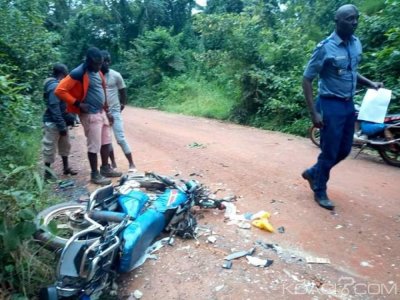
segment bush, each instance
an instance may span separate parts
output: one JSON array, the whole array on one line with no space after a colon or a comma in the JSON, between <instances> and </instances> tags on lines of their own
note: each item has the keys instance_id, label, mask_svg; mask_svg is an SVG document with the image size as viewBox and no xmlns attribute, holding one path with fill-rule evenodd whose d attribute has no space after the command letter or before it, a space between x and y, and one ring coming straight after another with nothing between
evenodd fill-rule
<instances>
[{"instance_id":1,"label":"bush","mask_svg":"<svg viewBox=\"0 0 400 300\"><path fill-rule=\"evenodd\" d=\"M228 95L225 90L214 83L209 82L199 76L191 76L186 75L171 79L165 79L160 88L161 91L158 95L160 103L160 108L167 111L186 114L190 115L206 117L218 119L228 119L232 108L235 104L236 100ZM232 90L230 94L235 93ZM236 92L238 93L238 88Z\"/></svg>"}]
</instances>

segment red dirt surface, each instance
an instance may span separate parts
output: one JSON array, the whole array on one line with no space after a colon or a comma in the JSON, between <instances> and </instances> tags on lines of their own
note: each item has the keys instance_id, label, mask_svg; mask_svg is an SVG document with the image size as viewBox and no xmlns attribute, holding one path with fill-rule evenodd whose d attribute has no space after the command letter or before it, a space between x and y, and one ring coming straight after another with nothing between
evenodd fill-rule
<instances>
[{"instance_id":1,"label":"red dirt surface","mask_svg":"<svg viewBox=\"0 0 400 300\"><path fill-rule=\"evenodd\" d=\"M118 299L135 299L133 292L138 289L143 295L142 299L400 299L400 169L387 165L374 153L363 153L354 159L356 151L345 161L332 170L328 193L337 206L334 214L319 207L314 201L307 182L299 176L304 169L314 163L319 152L309 139L206 119L156 111L127 107L123 113L127 138L133 148L134 161L140 171L151 171L172 176L178 173L180 178L194 178L216 191L218 196L236 195L238 214L265 210L271 213L270 223L276 228L284 227L284 233L270 233L257 228L243 229L224 221L224 211L200 211L199 225L212 232L202 231L197 241L175 239L175 246L165 246L157 252L158 260L148 260L139 268L127 274L122 275L119 281ZM71 131L73 139L73 155L70 163L80 171L76 181L92 191L97 187L88 183L89 172L82 127L77 127ZM267 268L253 266L243 257L233 261L232 269L223 269L222 264L226 255L236 251L246 250L257 247L253 256L275 260L273 264ZM114 144L119 170L127 172L128 164L118 145ZM310 264L304 259L309 256L330 259L330 264ZM279 245L278 252L262 247L257 241ZM211 234L216 238L215 244L206 241Z\"/></svg>"}]
</instances>

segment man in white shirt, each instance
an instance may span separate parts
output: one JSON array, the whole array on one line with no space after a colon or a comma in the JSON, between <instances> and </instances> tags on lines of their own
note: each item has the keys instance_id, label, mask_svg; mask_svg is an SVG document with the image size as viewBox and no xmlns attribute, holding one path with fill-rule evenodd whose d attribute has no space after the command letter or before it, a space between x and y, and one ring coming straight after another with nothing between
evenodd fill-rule
<instances>
[{"instance_id":1,"label":"man in white shirt","mask_svg":"<svg viewBox=\"0 0 400 300\"><path fill-rule=\"evenodd\" d=\"M115 138L117 142L121 147L129 163L129 171L136 172L135 165L132 158L132 152L124 133L123 122L121 113L127 102L126 85L120 73L114 70L109 68L111 61L111 57L109 52L103 49L102 53L104 61L101 69L106 79L106 87L108 107L108 111L113 117L114 122L113 122L112 126ZM116 169L116 165L114 152L111 148L110 157L112 167Z\"/></svg>"}]
</instances>

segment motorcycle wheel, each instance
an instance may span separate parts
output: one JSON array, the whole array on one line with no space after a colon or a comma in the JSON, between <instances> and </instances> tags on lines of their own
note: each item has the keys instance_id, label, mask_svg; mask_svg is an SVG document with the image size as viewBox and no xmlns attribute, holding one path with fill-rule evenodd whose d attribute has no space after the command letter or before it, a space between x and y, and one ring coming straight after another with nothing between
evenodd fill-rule
<instances>
[{"instance_id":1,"label":"motorcycle wheel","mask_svg":"<svg viewBox=\"0 0 400 300\"><path fill-rule=\"evenodd\" d=\"M40 212L35 219L36 231L34 236L47 250L57 250L64 247L70 237L91 225L84 219L84 214L86 210L86 204L73 202L66 202L68 203L63 203L52 206ZM94 241L98 236L93 234L90 236L86 236L82 237L82 242L87 242Z\"/></svg>"},{"instance_id":2,"label":"motorcycle wheel","mask_svg":"<svg viewBox=\"0 0 400 300\"><path fill-rule=\"evenodd\" d=\"M316 146L320 147L320 129L314 126L312 126L309 130L309 136L311 140Z\"/></svg>"},{"instance_id":3,"label":"motorcycle wheel","mask_svg":"<svg viewBox=\"0 0 400 300\"><path fill-rule=\"evenodd\" d=\"M383 160L388 164L396 167L400 167L400 146L398 145L395 146L399 149L396 151L394 151L391 149L386 145L387 146L382 146L378 148L378 151Z\"/></svg>"}]
</instances>

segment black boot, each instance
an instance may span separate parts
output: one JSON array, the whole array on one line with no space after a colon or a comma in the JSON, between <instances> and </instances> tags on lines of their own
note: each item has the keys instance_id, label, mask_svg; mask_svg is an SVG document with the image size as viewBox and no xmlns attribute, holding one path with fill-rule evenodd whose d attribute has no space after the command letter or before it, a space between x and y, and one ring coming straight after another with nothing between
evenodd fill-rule
<instances>
[{"instance_id":1,"label":"black boot","mask_svg":"<svg viewBox=\"0 0 400 300\"><path fill-rule=\"evenodd\" d=\"M68 158L68 156L62 156L63 168L63 174L66 175L77 175L78 173L78 172L74 170L69 167Z\"/></svg>"}]
</instances>

